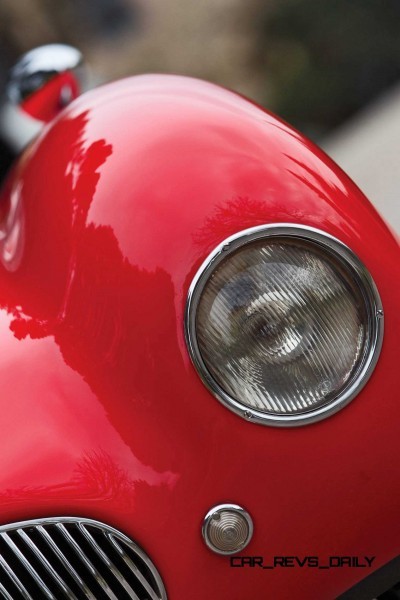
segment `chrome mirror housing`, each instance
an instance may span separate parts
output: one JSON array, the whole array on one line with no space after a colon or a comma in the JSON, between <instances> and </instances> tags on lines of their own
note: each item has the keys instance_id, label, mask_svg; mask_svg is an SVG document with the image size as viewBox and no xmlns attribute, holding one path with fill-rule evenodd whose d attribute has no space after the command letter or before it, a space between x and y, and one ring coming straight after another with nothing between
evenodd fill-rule
<instances>
[{"instance_id":1,"label":"chrome mirror housing","mask_svg":"<svg viewBox=\"0 0 400 600\"><path fill-rule=\"evenodd\" d=\"M3 141L15 155L20 153L40 132L45 124L55 116L85 89L87 82L87 70L84 64L81 52L73 47L61 44L51 44L39 47L23 55L15 65L11 68L0 111L0 135Z\"/></svg>"}]
</instances>

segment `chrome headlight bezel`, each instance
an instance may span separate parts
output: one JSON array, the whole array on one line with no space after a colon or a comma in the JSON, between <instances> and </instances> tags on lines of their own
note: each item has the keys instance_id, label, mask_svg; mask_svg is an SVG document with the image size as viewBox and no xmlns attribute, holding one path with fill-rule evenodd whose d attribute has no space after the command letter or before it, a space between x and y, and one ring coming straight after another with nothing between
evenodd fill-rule
<instances>
[{"instance_id":1,"label":"chrome headlight bezel","mask_svg":"<svg viewBox=\"0 0 400 600\"><path fill-rule=\"evenodd\" d=\"M279 426L283 427L305 425L321 420L335 413L345 406L357 395L367 382L373 371L379 357L383 339L384 323L382 303L376 285L368 270L352 250L338 239L323 231L312 227L295 224L278 223L259 226L244 230L226 239L208 256L199 269L190 286L187 299L185 315L185 337L191 359L202 381L215 397L226 407L246 420L265 425ZM199 302L205 286L211 275L223 260L238 249L255 241L273 237L288 238L310 242L318 247L322 252L331 256L332 260L341 265L354 276L365 303L369 333L361 363L357 371L340 394L327 404L299 414L276 415L249 407L239 401L226 392L207 368L200 351L196 331L196 318Z\"/></svg>"}]
</instances>

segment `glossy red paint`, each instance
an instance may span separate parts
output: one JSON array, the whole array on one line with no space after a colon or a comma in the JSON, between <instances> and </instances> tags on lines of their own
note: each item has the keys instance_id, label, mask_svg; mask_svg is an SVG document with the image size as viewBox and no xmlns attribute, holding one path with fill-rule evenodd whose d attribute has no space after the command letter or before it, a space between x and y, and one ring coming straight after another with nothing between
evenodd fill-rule
<instances>
[{"instance_id":1,"label":"glossy red paint","mask_svg":"<svg viewBox=\"0 0 400 600\"><path fill-rule=\"evenodd\" d=\"M23 156L2 192L3 207L17 206L18 228L8 249L2 244L0 251L20 258L5 261L0 273L0 297L2 418L0 425L0 523L45 516L76 515L99 519L124 531L147 551L162 575L170 600L323 599L334 598L367 574L365 569L277 568L273 570L229 568L229 558L216 556L203 545L200 531L203 516L215 503L230 502L241 504L253 515L255 537L243 554L270 557L277 555L374 555L376 568L398 554L400 490L398 485L399 425L398 353L400 288L398 243L359 190L321 151L285 124L239 96L204 82L171 76L140 76L100 88L77 99ZM277 429L248 423L224 408L203 386L189 359L183 335L183 315L188 288L203 259L226 237L251 226L277 222L301 223L322 229L348 244L370 270L379 289L385 310L386 332L380 360L369 383L347 408L320 423L296 429Z\"/></svg>"}]
</instances>

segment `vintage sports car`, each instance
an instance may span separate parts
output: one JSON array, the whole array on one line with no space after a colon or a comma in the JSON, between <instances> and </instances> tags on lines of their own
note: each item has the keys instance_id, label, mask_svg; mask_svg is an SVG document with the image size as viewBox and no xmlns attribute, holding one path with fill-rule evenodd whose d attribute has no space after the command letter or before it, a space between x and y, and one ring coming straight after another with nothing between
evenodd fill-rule
<instances>
[{"instance_id":1,"label":"vintage sports car","mask_svg":"<svg viewBox=\"0 0 400 600\"><path fill-rule=\"evenodd\" d=\"M0 595L7 599L70 598L156 600L311 600L393 598L400 578L400 500L399 469L400 439L399 356L400 256L399 243L360 191L324 153L285 123L244 98L209 83L179 76L143 75L106 85L80 95L81 55L69 47L53 46L29 52L12 70L0 119L4 147L16 158L2 183L0 239L0 385L2 390L0 436Z\"/></svg>"}]
</instances>

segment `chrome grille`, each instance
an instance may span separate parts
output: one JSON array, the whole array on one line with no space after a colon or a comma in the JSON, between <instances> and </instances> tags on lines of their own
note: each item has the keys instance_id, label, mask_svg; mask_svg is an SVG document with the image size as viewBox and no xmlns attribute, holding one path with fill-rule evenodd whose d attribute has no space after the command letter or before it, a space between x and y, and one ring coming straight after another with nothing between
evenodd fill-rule
<instances>
[{"instance_id":1,"label":"chrome grille","mask_svg":"<svg viewBox=\"0 0 400 600\"><path fill-rule=\"evenodd\" d=\"M145 553L137 545L124 535L111 527L93 520L66 517L16 523L0 527L0 596L8 600L30 599L35 600L47 599L58 600L65 598L76 600L88 599L95 600L109 599L114 600L166 600L167 596L161 579L154 565Z\"/></svg>"}]
</instances>

